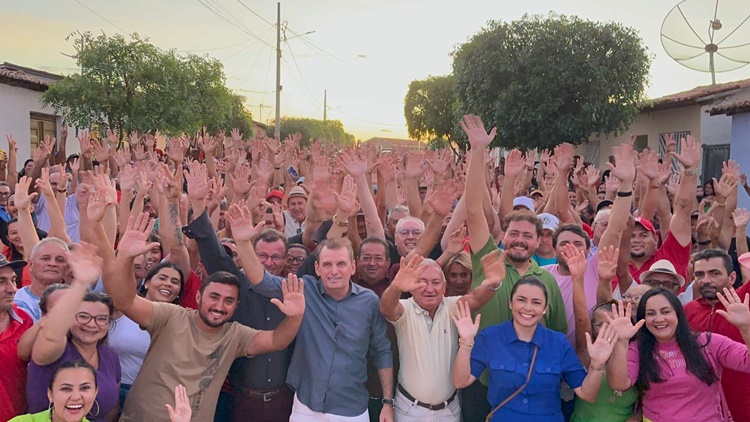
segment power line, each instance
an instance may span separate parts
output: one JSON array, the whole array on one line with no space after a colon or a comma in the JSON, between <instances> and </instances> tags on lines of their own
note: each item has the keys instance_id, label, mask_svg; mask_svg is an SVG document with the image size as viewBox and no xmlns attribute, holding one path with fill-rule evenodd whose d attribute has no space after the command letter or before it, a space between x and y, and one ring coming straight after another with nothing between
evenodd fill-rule
<instances>
[{"instance_id":1,"label":"power line","mask_svg":"<svg viewBox=\"0 0 750 422\"><path fill-rule=\"evenodd\" d=\"M299 75L302 82L303 87L314 100L315 97L310 90L309 87L306 82L297 62L290 45L289 44L288 40L285 39L289 52L295 67ZM316 105L320 105L319 102L315 101Z\"/></svg>"},{"instance_id":2,"label":"power line","mask_svg":"<svg viewBox=\"0 0 750 422\"><path fill-rule=\"evenodd\" d=\"M128 35L128 32L112 22L106 18L90 8L80 1L79 0L75 0L78 4L85 8L92 13L116 28L124 34Z\"/></svg>"},{"instance_id":3,"label":"power line","mask_svg":"<svg viewBox=\"0 0 750 422\"><path fill-rule=\"evenodd\" d=\"M249 11L254 15L266 23L273 27L276 25L274 24L263 17L251 9L240 0L237 0L243 7Z\"/></svg>"},{"instance_id":4,"label":"power line","mask_svg":"<svg viewBox=\"0 0 750 422\"><path fill-rule=\"evenodd\" d=\"M197 0L197 2L210 11L220 19L236 30L252 37L270 48L274 49L273 46L262 39L243 25L237 18L225 9L227 13L231 18L224 15L219 9L224 7L219 3L216 5L209 4L209 0ZM230 19L233 18L234 22Z\"/></svg>"},{"instance_id":5,"label":"power line","mask_svg":"<svg viewBox=\"0 0 750 422\"><path fill-rule=\"evenodd\" d=\"M175 52L180 53L188 53L201 52L214 51L235 47L246 43L251 40L246 39L238 43L230 45L219 47L204 49L182 50L175 50Z\"/></svg>"}]
</instances>

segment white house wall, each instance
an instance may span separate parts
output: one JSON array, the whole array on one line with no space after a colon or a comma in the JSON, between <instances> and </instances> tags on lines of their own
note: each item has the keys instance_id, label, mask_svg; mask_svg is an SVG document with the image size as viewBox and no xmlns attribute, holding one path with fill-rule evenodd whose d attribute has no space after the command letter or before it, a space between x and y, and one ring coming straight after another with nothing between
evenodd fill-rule
<instances>
[{"instance_id":1,"label":"white house wall","mask_svg":"<svg viewBox=\"0 0 750 422\"><path fill-rule=\"evenodd\" d=\"M7 151L8 146L5 138L5 134L12 134L16 140L18 147L18 167L20 171L24 161L31 157L30 144L30 112L52 115L56 114L51 108L41 106L41 92L4 84L0 84L0 148ZM67 155L79 152L80 147L75 135L75 129L69 127L66 148ZM61 133L61 120L58 116L57 123L57 133Z\"/></svg>"}]
</instances>

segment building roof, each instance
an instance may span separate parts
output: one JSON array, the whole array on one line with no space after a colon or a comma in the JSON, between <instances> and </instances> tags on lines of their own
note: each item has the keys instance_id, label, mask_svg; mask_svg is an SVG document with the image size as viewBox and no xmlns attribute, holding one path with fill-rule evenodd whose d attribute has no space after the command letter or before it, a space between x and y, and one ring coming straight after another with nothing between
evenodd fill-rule
<instances>
[{"instance_id":1,"label":"building roof","mask_svg":"<svg viewBox=\"0 0 750 422\"><path fill-rule=\"evenodd\" d=\"M731 95L715 105L711 108L708 111L710 115L725 114L729 115L746 112L750 112L750 90L745 90L732 95Z\"/></svg>"},{"instance_id":2,"label":"building roof","mask_svg":"<svg viewBox=\"0 0 750 422\"><path fill-rule=\"evenodd\" d=\"M727 96L745 88L750 87L750 78L745 80L735 81L720 84L700 86L687 91L672 94L651 100L645 106L641 108L641 112L647 112L663 110L712 101L723 96Z\"/></svg>"},{"instance_id":3,"label":"building roof","mask_svg":"<svg viewBox=\"0 0 750 422\"><path fill-rule=\"evenodd\" d=\"M62 75L55 74L6 62L0 65L0 83L21 87L37 91L44 91L52 84L62 79Z\"/></svg>"},{"instance_id":4,"label":"building roof","mask_svg":"<svg viewBox=\"0 0 750 422\"><path fill-rule=\"evenodd\" d=\"M408 149L419 149L423 148L422 143L418 141L409 139L383 138L379 137L374 137L363 142L363 144L374 144L381 147L389 147L393 148L398 147L404 147Z\"/></svg>"}]
</instances>

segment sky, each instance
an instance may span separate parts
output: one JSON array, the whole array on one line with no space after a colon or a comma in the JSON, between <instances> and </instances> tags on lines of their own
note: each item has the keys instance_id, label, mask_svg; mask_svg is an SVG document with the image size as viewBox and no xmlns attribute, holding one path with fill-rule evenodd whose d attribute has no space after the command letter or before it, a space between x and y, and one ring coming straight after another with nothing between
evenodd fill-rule
<instances>
[{"instance_id":1,"label":"sky","mask_svg":"<svg viewBox=\"0 0 750 422\"><path fill-rule=\"evenodd\" d=\"M408 138L403 109L404 98L411 80L450 73L453 47L466 41L489 20L515 21L526 14L545 14L552 12L598 21L616 21L637 30L653 58L647 92L651 99L711 83L710 74L689 69L670 58L661 43L660 32L665 17L679 2L674 0L528 0L520 2L501 0L284 0L281 11L286 38L282 43L282 78L281 115L323 119L324 91L327 91L328 118L342 121L346 130L362 141L373 137ZM69 35L78 31L128 34L136 32L160 48L211 56L223 62L228 87L247 98L246 104L256 120L266 123L274 117L276 1L248 0L0 0L0 61L68 75L77 71L75 61L65 55L74 53ZM750 3L746 0L720 0L718 15L724 25L723 34L740 27L726 42L750 43L750 21L738 26L750 13ZM716 0L686 0L685 8L688 20L704 28L694 35L687 29L676 30L681 40L691 44L705 33ZM750 78L750 65L738 70L717 74L718 83Z\"/></svg>"}]
</instances>

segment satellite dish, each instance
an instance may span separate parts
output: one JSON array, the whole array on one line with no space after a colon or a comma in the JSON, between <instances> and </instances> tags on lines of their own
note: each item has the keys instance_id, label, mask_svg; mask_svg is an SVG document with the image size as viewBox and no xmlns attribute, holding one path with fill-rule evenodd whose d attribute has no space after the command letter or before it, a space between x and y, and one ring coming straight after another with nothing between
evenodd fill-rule
<instances>
[{"instance_id":1,"label":"satellite dish","mask_svg":"<svg viewBox=\"0 0 750 422\"><path fill-rule=\"evenodd\" d=\"M715 73L735 70L750 64L750 2L746 0L684 0L675 6L664 19L661 30L662 45L669 56L682 65L694 70L711 73L712 83L716 84Z\"/></svg>"}]
</instances>

